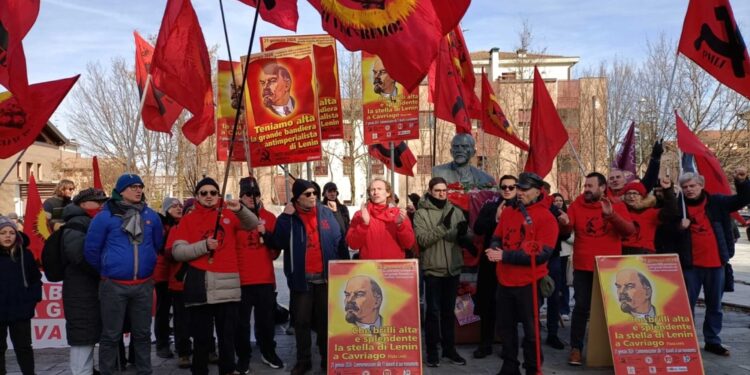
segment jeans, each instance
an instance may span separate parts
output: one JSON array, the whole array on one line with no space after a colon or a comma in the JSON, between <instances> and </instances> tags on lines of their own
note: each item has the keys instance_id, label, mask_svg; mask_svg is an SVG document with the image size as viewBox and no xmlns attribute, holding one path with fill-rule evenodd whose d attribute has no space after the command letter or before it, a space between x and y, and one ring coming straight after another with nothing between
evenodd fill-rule
<instances>
[{"instance_id":1,"label":"jeans","mask_svg":"<svg viewBox=\"0 0 750 375\"><path fill-rule=\"evenodd\" d=\"M170 342L170 311L172 304L171 296L168 290L168 282L160 282L155 284L156 298L156 311L154 323L154 332L156 339L156 343L157 349L165 348L169 348Z\"/></svg>"},{"instance_id":2,"label":"jeans","mask_svg":"<svg viewBox=\"0 0 750 375\"><path fill-rule=\"evenodd\" d=\"M214 321L218 337L219 365L219 374L232 374L235 369L235 333L237 326L239 304L235 302L227 302L216 304L208 304L188 307L190 322L190 331L194 341L194 347L191 370L191 374L205 375L209 374L208 363L213 341Z\"/></svg>"},{"instance_id":3,"label":"jeans","mask_svg":"<svg viewBox=\"0 0 750 375\"><path fill-rule=\"evenodd\" d=\"M311 362L311 347L312 343L311 330L316 331L316 342L318 346L321 357L321 363L327 363L327 328L328 318L327 314L328 298L327 284L319 284L307 283L308 291L304 292L292 292L292 312L294 316L294 322L297 357L297 362Z\"/></svg>"},{"instance_id":4,"label":"jeans","mask_svg":"<svg viewBox=\"0 0 750 375\"><path fill-rule=\"evenodd\" d=\"M501 356L503 363L499 374L517 374L519 370L518 352L519 342L517 324L521 323L524 333L522 345L523 350L524 364L527 374L536 374L537 365L536 360L536 352L537 344L535 334L535 328L540 324L534 317L533 289L531 285L520 287L508 287L500 285L497 289L497 295L498 327L502 341L502 351ZM541 294L538 292L538 301L542 301Z\"/></svg>"},{"instance_id":5,"label":"jeans","mask_svg":"<svg viewBox=\"0 0 750 375\"><path fill-rule=\"evenodd\" d=\"M274 330L275 326L274 317L274 313L276 301L275 297L273 284L259 284L257 285L242 285L242 299L239 310L238 330L236 337L236 350L238 359L237 368L238 372L245 372L249 367L249 363L252 352L250 338L250 321L251 315L254 311L254 320L255 324L254 328L257 342L263 356L275 352L276 343L274 340Z\"/></svg>"},{"instance_id":6,"label":"jeans","mask_svg":"<svg viewBox=\"0 0 750 375\"><path fill-rule=\"evenodd\" d=\"M575 304L571 324L571 348L582 350L586 327L590 313L593 278L593 271L585 271L575 270L573 283Z\"/></svg>"},{"instance_id":7,"label":"jeans","mask_svg":"<svg viewBox=\"0 0 750 375\"><path fill-rule=\"evenodd\" d=\"M425 336L426 348L428 356L437 356L437 346L439 341L441 343L443 356L455 352L455 304L459 282L459 275L454 276L440 277L425 275L425 293L426 305Z\"/></svg>"},{"instance_id":8,"label":"jeans","mask_svg":"<svg viewBox=\"0 0 750 375\"><path fill-rule=\"evenodd\" d=\"M5 354L7 350L7 338L9 332L12 344L13 343L17 361L23 375L35 375L34 356L32 346L32 338L31 319L8 323L0 323L0 373L6 374L5 359Z\"/></svg>"},{"instance_id":9,"label":"jeans","mask_svg":"<svg viewBox=\"0 0 750 375\"><path fill-rule=\"evenodd\" d=\"M94 368L94 345L84 345L80 346L70 346L70 367L72 375L92 375Z\"/></svg>"},{"instance_id":10,"label":"jeans","mask_svg":"<svg viewBox=\"0 0 750 375\"><path fill-rule=\"evenodd\" d=\"M136 285L129 285L119 284L109 279L105 279L100 282L99 295L102 320L102 333L99 354L100 372L104 375L114 374L117 370L118 356L118 346L122 337L123 327L126 311L130 318L131 330L131 347L134 347L136 369L138 375L146 375L152 373L150 354L151 350L151 313L153 305L153 285L150 281ZM119 362L123 362L125 358L119 358Z\"/></svg>"},{"instance_id":11,"label":"jeans","mask_svg":"<svg viewBox=\"0 0 750 375\"><path fill-rule=\"evenodd\" d=\"M706 309L703 325L703 329L704 341L708 344L721 344L721 340L719 336L722 326L723 315L721 302L724 289L724 277L725 279L724 266L712 268L694 267L691 269L684 270L684 276L691 308L694 317L694 309L702 287L704 292L704 296Z\"/></svg>"},{"instance_id":12,"label":"jeans","mask_svg":"<svg viewBox=\"0 0 750 375\"><path fill-rule=\"evenodd\" d=\"M188 311L184 304L182 292L176 291L170 291L172 301L175 349L177 353L178 357L186 357L191 355L192 351L192 343L190 338L189 319Z\"/></svg>"},{"instance_id":13,"label":"jeans","mask_svg":"<svg viewBox=\"0 0 750 375\"><path fill-rule=\"evenodd\" d=\"M559 255L555 254L549 259L547 264L549 275L553 280L555 284L555 288L552 295L546 299L547 307L547 324L548 336L557 336L559 326L560 312L560 299L561 291L564 285L563 274L561 270L561 264ZM564 287L567 288L567 284Z\"/></svg>"},{"instance_id":14,"label":"jeans","mask_svg":"<svg viewBox=\"0 0 750 375\"><path fill-rule=\"evenodd\" d=\"M486 255L482 255L479 262L478 272L477 291L475 298L475 302L476 310L480 318L480 348L491 348L495 337L496 315L496 291L498 283L496 272L496 266L497 264L486 259Z\"/></svg>"},{"instance_id":15,"label":"jeans","mask_svg":"<svg viewBox=\"0 0 750 375\"><path fill-rule=\"evenodd\" d=\"M568 285L567 272L567 267L570 260L570 256L560 256L561 282L561 293L559 303L559 310L560 314L570 315L570 289Z\"/></svg>"}]
</instances>

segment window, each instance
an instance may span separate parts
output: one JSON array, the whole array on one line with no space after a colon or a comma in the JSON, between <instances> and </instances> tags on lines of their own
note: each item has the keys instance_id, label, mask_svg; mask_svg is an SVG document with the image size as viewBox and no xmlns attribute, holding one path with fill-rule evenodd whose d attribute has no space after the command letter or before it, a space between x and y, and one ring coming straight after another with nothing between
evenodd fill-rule
<instances>
[{"instance_id":1,"label":"window","mask_svg":"<svg viewBox=\"0 0 750 375\"><path fill-rule=\"evenodd\" d=\"M347 121L343 123L343 140L347 142L351 142L353 139L354 128L351 122Z\"/></svg>"},{"instance_id":2,"label":"window","mask_svg":"<svg viewBox=\"0 0 750 375\"><path fill-rule=\"evenodd\" d=\"M36 168L36 178L39 180L43 180L42 171L42 165L43 164L39 163Z\"/></svg>"},{"instance_id":3,"label":"window","mask_svg":"<svg viewBox=\"0 0 750 375\"><path fill-rule=\"evenodd\" d=\"M435 122L434 113L435 112L429 111L420 111L419 116L419 125L421 129L429 129L433 128Z\"/></svg>"},{"instance_id":4,"label":"window","mask_svg":"<svg viewBox=\"0 0 750 375\"><path fill-rule=\"evenodd\" d=\"M503 72L501 75L500 79L503 80L514 80L518 77L517 76L516 72Z\"/></svg>"},{"instance_id":5,"label":"window","mask_svg":"<svg viewBox=\"0 0 750 375\"><path fill-rule=\"evenodd\" d=\"M327 157L323 157L322 159L314 162L313 169L314 167L313 172L316 177L324 177L328 176L328 167L329 163Z\"/></svg>"},{"instance_id":6,"label":"window","mask_svg":"<svg viewBox=\"0 0 750 375\"><path fill-rule=\"evenodd\" d=\"M432 158L431 155L419 155L417 158L417 174L424 175L431 175Z\"/></svg>"},{"instance_id":7,"label":"window","mask_svg":"<svg viewBox=\"0 0 750 375\"><path fill-rule=\"evenodd\" d=\"M384 164L379 161L380 160L371 159L371 172L373 176L383 176L384 174Z\"/></svg>"},{"instance_id":8,"label":"window","mask_svg":"<svg viewBox=\"0 0 750 375\"><path fill-rule=\"evenodd\" d=\"M477 156L477 168L478 168L482 169L485 164L488 160L489 159L485 156Z\"/></svg>"},{"instance_id":9,"label":"window","mask_svg":"<svg viewBox=\"0 0 750 375\"><path fill-rule=\"evenodd\" d=\"M27 181L29 181L30 176L33 174L33 170L34 164L32 163L28 163L27 161L26 166L25 174L26 180Z\"/></svg>"},{"instance_id":10,"label":"window","mask_svg":"<svg viewBox=\"0 0 750 375\"><path fill-rule=\"evenodd\" d=\"M343 168L343 172L344 176L351 176L353 173L353 168L354 164L353 162L353 158L349 156L345 156L342 158Z\"/></svg>"}]
</instances>

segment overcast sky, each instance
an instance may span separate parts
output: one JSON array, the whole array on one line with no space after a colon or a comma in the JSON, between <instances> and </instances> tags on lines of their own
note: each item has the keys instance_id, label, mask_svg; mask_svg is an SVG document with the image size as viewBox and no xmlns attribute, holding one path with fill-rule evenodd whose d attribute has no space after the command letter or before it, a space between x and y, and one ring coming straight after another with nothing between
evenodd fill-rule
<instances>
[{"instance_id":1,"label":"overcast sky","mask_svg":"<svg viewBox=\"0 0 750 375\"><path fill-rule=\"evenodd\" d=\"M545 50L550 54L580 57L579 68L594 66L615 56L639 62L645 58L647 40L656 40L662 33L677 43L687 5L687 0L533 0L519 1L497 0L473 0L461 24L470 51L487 50L495 46L504 51L513 51L518 45L518 35L525 19L531 27L533 34L532 50ZM67 77L85 72L87 63L99 62L106 66L113 57L134 58L133 29L145 36L157 35L166 0L42 0L39 17L24 42L30 83L34 83ZM232 52L235 59L246 52L252 24L253 9L235 0L224 0ZM218 0L193 0L208 46L218 45L220 58L226 59L227 53L223 33ZM306 1L300 0L298 34L322 33L320 16ZM750 36L750 0L733 0L732 5L740 30ZM292 34L262 21L257 30L257 36ZM58 110L51 120L65 129L63 111Z\"/></svg>"}]
</instances>

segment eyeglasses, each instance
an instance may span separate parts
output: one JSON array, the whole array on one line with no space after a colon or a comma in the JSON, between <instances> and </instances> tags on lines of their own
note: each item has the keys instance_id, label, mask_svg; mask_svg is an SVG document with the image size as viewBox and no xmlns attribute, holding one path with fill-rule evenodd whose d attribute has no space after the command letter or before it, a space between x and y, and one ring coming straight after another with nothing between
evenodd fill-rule
<instances>
[{"instance_id":1,"label":"eyeglasses","mask_svg":"<svg viewBox=\"0 0 750 375\"><path fill-rule=\"evenodd\" d=\"M500 188L502 190L508 191L512 191L515 190L516 187L513 185L501 185Z\"/></svg>"},{"instance_id":2,"label":"eyeglasses","mask_svg":"<svg viewBox=\"0 0 750 375\"><path fill-rule=\"evenodd\" d=\"M308 191L301 194L304 195L306 197L311 197L313 195L317 196L318 194L314 191Z\"/></svg>"},{"instance_id":3,"label":"eyeglasses","mask_svg":"<svg viewBox=\"0 0 750 375\"><path fill-rule=\"evenodd\" d=\"M205 197L209 195L209 194L212 196L217 196L219 192L216 190L206 191L204 190L199 192L199 194L203 197Z\"/></svg>"},{"instance_id":4,"label":"eyeglasses","mask_svg":"<svg viewBox=\"0 0 750 375\"><path fill-rule=\"evenodd\" d=\"M134 184L127 187L131 190L140 190L144 189L144 185L140 184Z\"/></svg>"}]
</instances>

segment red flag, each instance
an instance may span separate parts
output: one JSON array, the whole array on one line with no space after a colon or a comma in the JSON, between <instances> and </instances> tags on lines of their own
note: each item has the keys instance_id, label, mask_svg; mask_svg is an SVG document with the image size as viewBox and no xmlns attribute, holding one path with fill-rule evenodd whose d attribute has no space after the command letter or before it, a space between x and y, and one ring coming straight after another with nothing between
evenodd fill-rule
<instances>
[{"instance_id":1,"label":"red flag","mask_svg":"<svg viewBox=\"0 0 750 375\"><path fill-rule=\"evenodd\" d=\"M297 0L263 0L263 4L259 11L260 17L264 20L281 28L296 32L298 20ZM256 7L259 0L238 0L252 7Z\"/></svg>"},{"instance_id":2,"label":"red flag","mask_svg":"<svg viewBox=\"0 0 750 375\"><path fill-rule=\"evenodd\" d=\"M675 112L676 118L677 140L678 146L682 152L692 154L699 173L704 177L705 181L704 187L707 192L717 194L732 194L730 186L725 174L721 167L720 163L714 155L686 125L680 116Z\"/></svg>"},{"instance_id":3,"label":"red flag","mask_svg":"<svg viewBox=\"0 0 750 375\"><path fill-rule=\"evenodd\" d=\"M435 113L438 118L454 123L458 133L471 133L471 118L479 118L481 111L479 101L474 90L475 80L473 67L460 27L455 28L443 38L435 65L434 82L432 72L430 76L430 88L434 90L432 97L435 101Z\"/></svg>"},{"instance_id":4,"label":"red flag","mask_svg":"<svg viewBox=\"0 0 750 375\"><path fill-rule=\"evenodd\" d=\"M39 261L44 242L50 235L50 231L47 219L33 174L29 178L26 207L24 217L24 224L23 233L27 235L30 240L29 249L33 254L35 259Z\"/></svg>"},{"instance_id":5,"label":"red flag","mask_svg":"<svg viewBox=\"0 0 750 375\"><path fill-rule=\"evenodd\" d=\"M568 134L557 112L551 97L537 68L535 66L533 88L533 100L530 127L530 145L528 158L523 171L533 172L543 177L549 173L556 157L568 139Z\"/></svg>"},{"instance_id":6,"label":"red flag","mask_svg":"<svg viewBox=\"0 0 750 375\"><path fill-rule=\"evenodd\" d=\"M93 186L94 188L103 190L103 187L100 176L100 171L97 156L93 156Z\"/></svg>"},{"instance_id":7,"label":"red flag","mask_svg":"<svg viewBox=\"0 0 750 375\"><path fill-rule=\"evenodd\" d=\"M364 50L380 57L389 75L411 92L417 87L426 74L432 61L437 57L441 38L457 25L469 6L470 0L308 0L321 13L323 29L340 41L350 51Z\"/></svg>"},{"instance_id":8,"label":"red flag","mask_svg":"<svg viewBox=\"0 0 750 375\"><path fill-rule=\"evenodd\" d=\"M394 148L394 160L395 172L403 175L414 176L413 169L417 162L416 158L406 143L402 141ZM387 167L391 170L391 152L390 147L382 144L369 145L368 150L369 154L379 160Z\"/></svg>"},{"instance_id":9,"label":"red flag","mask_svg":"<svg viewBox=\"0 0 750 375\"><path fill-rule=\"evenodd\" d=\"M23 50L22 41L37 19L40 6L40 0L1 0L0 5L0 83L17 96L26 97L28 85L25 56Z\"/></svg>"},{"instance_id":10,"label":"red flag","mask_svg":"<svg viewBox=\"0 0 750 375\"><path fill-rule=\"evenodd\" d=\"M195 145L199 144L214 132L214 107L210 60L201 28L194 10L189 0L168 0L154 52L151 69L154 82L163 92L192 113L193 117L183 125L182 131L186 138Z\"/></svg>"},{"instance_id":11,"label":"red flag","mask_svg":"<svg viewBox=\"0 0 750 375\"><path fill-rule=\"evenodd\" d=\"M51 116L76 81L79 76L54 81L39 83L28 87L28 100L23 104L19 102L17 97L8 92L0 93L0 146L0 159L7 158L29 146L33 143Z\"/></svg>"},{"instance_id":12,"label":"red flag","mask_svg":"<svg viewBox=\"0 0 750 375\"><path fill-rule=\"evenodd\" d=\"M504 113L497 99L486 74L482 72L482 129L487 133L501 138L525 151L529 151L529 146L516 135L514 130Z\"/></svg>"},{"instance_id":13,"label":"red flag","mask_svg":"<svg viewBox=\"0 0 750 375\"><path fill-rule=\"evenodd\" d=\"M690 0L683 26L678 51L696 63L722 83L750 99L750 58L745 44L741 35L728 0Z\"/></svg>"},{"instance_id":14,"label":"red flag","mask_svg":"<svg viewBox=\"0 0 750 375\"><path fill-rule=\"evenodd\" d=\"M183 108L172 99L167 96L155 86L152 80L147 89L146 86L153 56L154 48L136 32L134 33L136 48L135 56L136 80L139 92L139 96L142 100L145 90L147 95L142 108L142 118L145 128L154 131L162 132L171 134L171 130L172 126L181 113Z\"/></svg>"}]
</instances>

